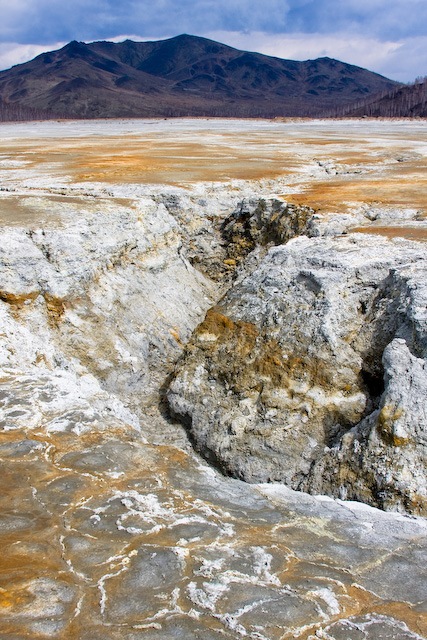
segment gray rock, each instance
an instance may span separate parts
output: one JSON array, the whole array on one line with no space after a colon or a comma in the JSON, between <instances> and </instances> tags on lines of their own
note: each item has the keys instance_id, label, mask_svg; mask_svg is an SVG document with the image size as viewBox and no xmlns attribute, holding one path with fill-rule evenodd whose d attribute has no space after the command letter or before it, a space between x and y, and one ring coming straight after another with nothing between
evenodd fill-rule
<instances>
[{"instance_id":1,"label":"gray rock","mask_svg":"<svg viewBox=\"0 0 427 640\"><path fill-rule=\"evenodd\" d=\"M307 640L315 640L319 639L330 640L391 640L398 637L401 640L423 640L421 636L409 629L406 624L400 622L392 618L378 614L370 614L363 616L356 616L341 620L316 631L315 635L309 636Z\"/></svg>"},{"instance_id":2,"label":"gray rock","mask_svg":"<svg viewBox=\"0 0 427 640\"><path fill-rule=\"evenodd\" d=\"M170 386L168 398L172 411L187 422L198 449L228 472L251 482L280 481L293 488L362 500L386 508L424 514L426 507L426 404L427 390L425 368L426 337L425 284L426 253L418 244L402 241L393 242L356 234L337 238L298 238L271 250L254 272L236 283L196 330Z\"/></svg>"}]
</instances>

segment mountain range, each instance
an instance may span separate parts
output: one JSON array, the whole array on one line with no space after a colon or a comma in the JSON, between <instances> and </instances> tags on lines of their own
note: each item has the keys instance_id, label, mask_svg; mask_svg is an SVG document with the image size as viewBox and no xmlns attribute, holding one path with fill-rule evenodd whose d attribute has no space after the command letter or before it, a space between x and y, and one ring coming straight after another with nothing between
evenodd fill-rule
<instances>
[{"instance_id":1,"label":"mountain range","mask_svg":"<svg viewBox=\"0 0 427 640\"><path fill-rule=\"evenodd\" d=\"M395 89L399 84L373 72L326 57L299 62L244 51L204 38L184 34L166 40L146 42L125 41L120 43L101 41L87 44L73 41L58 50L42 54L30 61L0 72L0 119L2 111L11 120L14 112L39 114L39 117L78 117L91 118L197 116L254 117L321 116L375 95Z\"/></svg>"}]
</instances>

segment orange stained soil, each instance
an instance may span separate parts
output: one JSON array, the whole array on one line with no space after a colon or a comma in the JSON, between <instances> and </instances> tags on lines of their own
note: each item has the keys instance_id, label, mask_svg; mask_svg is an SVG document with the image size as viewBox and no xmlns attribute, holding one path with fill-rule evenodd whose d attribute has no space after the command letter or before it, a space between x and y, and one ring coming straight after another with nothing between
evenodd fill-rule
<instances>
[{"instance_id":1,"label":"orange stained soil","mask_svg":"<svg viewBox=\"0 0 427 640\"><path fill-rule=\"evenodd\" d=\"M389 238L394 238L401 237L406 239L427 242L427 228L423 227L419 228L414 226L401 226L371 225L371 226L351 228L349 231L353 232L362 233L377 234Z\"/></svg>"},{"instance_id":2,"label":"orange stained soil","mask_svg":"<svg viewBox=\"0 0 427 640\"><path fill-rule=\"evenodd\" d=\"M398 173L395 167L390 167L381 175L369 173L350 176L346 175L336 176L329 180L317 180L310 183L300 183L300 192L282 195L290 202L307 205L321 212L347 212L359 204L366 204L374 206L392 206L410 208L414 208L420 211L420 215L427 213L427 164L424 159L423 165L424 173L420 172L420 167L412 167L412 173L406 166L404 172Z\"/></svg>"},{"instance_id":3,"label":"orange stained soil","mask_svg":"<svg viewBox=\"0 0 427 640\"><path fill-rule=\"evenodd\" d=\"M269 178L297 173L312 161L344 163L350 172L340 177L344 182L365 181L365 177L353 173L354 169L371 165L374 170L401 151L397 143L395 152L377 140L371 143L367 140L341 137L282 136L276 132L213 133L208 130L189 133L184 131L180 137L167 134L86 136L73 138L28 139L0 140L0 153L3 158L8 156L24 163L21 169L34 169L53 174L67 175L77 182L94 182L155 183L178 184L201 181L224 181L230 179L254 179ZM415 169L414 163L410 160L404 163L397 163L401 172L405 163L405 173L411 174ZM331 175L325 175L319 183L330 182ZM303 185L309 176L302 175Z\"/></svg>"},{"instance_id":4,"label":"orange stained soil","mask_svg":"<svg viewBox=\"0 0 427 640\"><path fill-rule=\"evenodd\" d=\"M322 213L344 213L360 206L413 208L418 211L418 220L427 214L427 160L422 143L422 133L408 129L390 131L378 129L379 133L361 135L351 129L347 132L339 122L336 129L325 129L324 134L297 126L281 130L267 128L233 132L215 129L168 131L153 130L147 133L127 133L123 135L90 135L66 137L0 139L1 172L7 182L26 178L26 172L31 171L44 179L49 176L66 180L68 184L100 183L111 184L166 184L186 187L197 182L226 182L232 179L249 180L284 178L290 189L282 188L281 197L292 203L309 206ZM24 217L33 212L21 206L20 216ZM381 233L400 235L403 230L397 229L391 232L374 230ZM404 235L415 232L404 229Z\"/></svg>"},{"instance_id":5,"label":"orange stained soil","mask_svg":"<svg viewBox=\"0 0 427 640\"><path fill-rule=\"evenodd\" d=\"M288 171L283 162L267 146L264 150L258 145L255 153L252 144L231 145L189 140L176 141L161 137L152 139L138 139L133 136L123 137L111 136L97 137L93 141L86 138L42 141L34 140L27 142L18 141L14 143L15 158L25 162L27 169L44 169L56 174L70 175L74 182L138 183L156 184L162 183L175 185L203 181L225 181L231 179L260 179L264 177L275 177L287 173L294 165L290 161ZM10 150L10 141L7 149L3 149L4 143L0 143L0 155Z\"/></svg>"}]
</instances>

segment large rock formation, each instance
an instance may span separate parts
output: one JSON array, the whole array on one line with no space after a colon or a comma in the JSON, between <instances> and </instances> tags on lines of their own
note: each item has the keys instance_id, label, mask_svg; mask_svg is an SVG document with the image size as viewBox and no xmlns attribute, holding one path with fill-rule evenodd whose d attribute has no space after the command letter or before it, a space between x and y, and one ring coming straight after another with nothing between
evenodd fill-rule
<instances>
[{"instance_id":1,"label":"large rock formation","mask_svg":"<svg viewBox=\"0 0 427 640\"><path fill-rule=\"evenodd\" d=\"M208 314L196 330L169 389L168 398L172 410L186 420L197 448L229 473L252 482L281 481L293 488L361 500L385 508L425 514L427 509L426 458L426 357L427 343L425 271L427 264L424 248L416 244L354 234L330 239L301 237L272 249L251 274L242 278Z\"/></svg>"},{"instance_id":2,"label":"large rock formation","mask_svg":"<svg viewBox=\"0 0 427 640\"><path fill-rule=\"evenodd\" d=\"M308 207L296 207L275 199L248 199L237 203L232 199L214 216L211 203L162 195L142 198L130 208L102 201L75 216L75 205L63 205L58 221L41 229L11 228L4 230L0 250L3 341L0 364L7 369L72 377L77 390L88 374L99 391L107 392L139 417L161 400L173 365L186 348L168 392L170 408L187 423L198 449L229 473L252 482L280 481L295 489L361 500L383 508L424 514L426 507L425 460L425 365L426 344L424 275L426 266L424 246L402 240L391 241L363 235L333 236L333 221L325 222ZM100 228L98 216L101 207L103 223Z\"/></svg>"},{"instance_id":3,"label":"large rock formation","mask_svg":"<svg viewBox=\"0 0 427 640\"><path fill-rule=\"evenodd\" d=\"M0 100L7 104L6 117L18 120L36 110L32 118L43 117L43 113L70 118L153 117L203 116L244 117L304 116L327 114L338 106L353 105L360 97L372 96L396 87L399 83L362 68L325 57L300 62L244 51L204 38L183 34L166 40L143 42L126 41L119 43L100 41L88 44L72 41L60 49L42 54L28 62L0 72ZM0 103L0 117L4 114Z\"/></svg>"}]
</instances>

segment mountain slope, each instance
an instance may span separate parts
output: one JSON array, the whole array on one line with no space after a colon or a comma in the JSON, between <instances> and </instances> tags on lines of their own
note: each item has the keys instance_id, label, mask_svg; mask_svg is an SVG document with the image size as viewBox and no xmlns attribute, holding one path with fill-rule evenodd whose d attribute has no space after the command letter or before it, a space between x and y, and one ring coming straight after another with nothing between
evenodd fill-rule
<instances>
[{"instance_id":1,"label":"mountain slope","mask_svg":"<svg viewBox=\"0 0 427 640\"><path fill-rule=\"evenodd\" d=\"M297 62L238 50L211 40L194 36L182 35L167 40L148 42L133 42L129 40L121 43L97 42L86 44L73 41L58 51L42 54L31 61L0 73L0 96L5 102L57 113L69 117L184 116L291 116L320 115L326 111L353 103L358 99L392 89L397 83L361 68L327 58Z\"/></svg>"},{"instance_id":2,"label":"mountain slope","mask_svg":"<svg viewBox=\"0 0 427 640\"><path fill-rule=\"evenodd\" d=\"M422 81L406 86L395 87L391 91L386 92L375 98L368 99L349 107L345 107L338 111L336 115L355 116L386 117L427 117L427 77Z\"/></svg>"}]
</instances>

